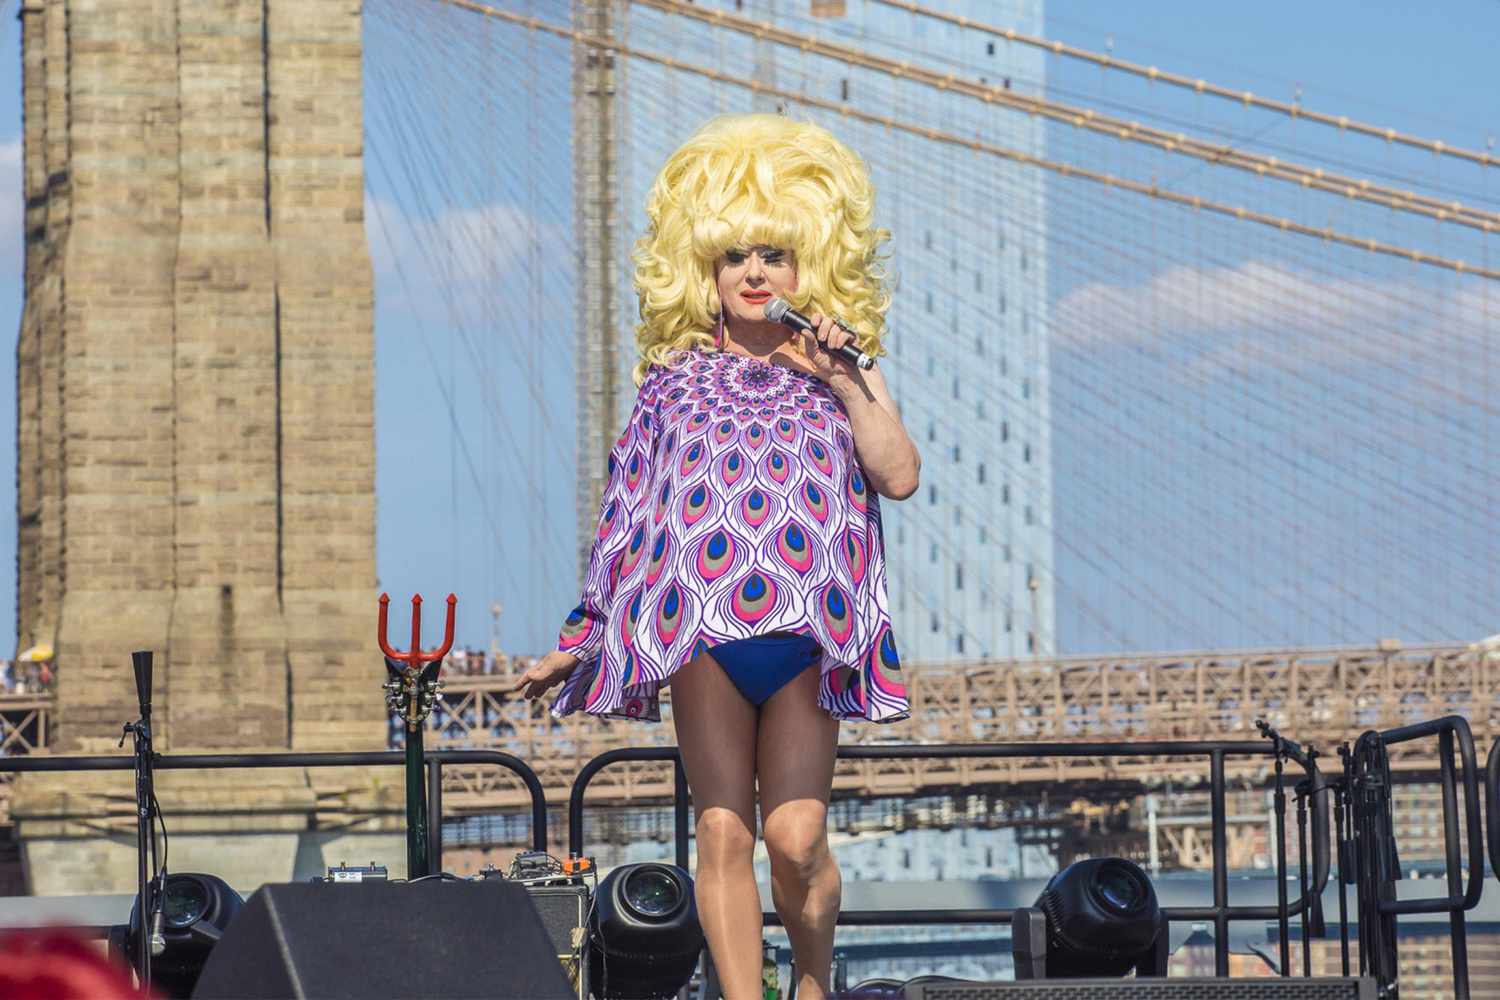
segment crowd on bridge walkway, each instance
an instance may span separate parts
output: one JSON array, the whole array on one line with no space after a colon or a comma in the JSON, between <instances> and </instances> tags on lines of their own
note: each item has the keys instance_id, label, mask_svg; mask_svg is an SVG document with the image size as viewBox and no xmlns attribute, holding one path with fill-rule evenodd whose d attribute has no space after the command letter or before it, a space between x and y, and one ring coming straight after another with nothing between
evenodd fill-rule
<instances>
[{"instance_id":1,"label":"crowd on bridge walkway","mask_svg":"<svg viewBox=\"0 0 1500 1000\"><path fill-rule=\"evenodd\" d=\"M54 687L55 674L49 662L10 660L0 660L0 693L11 695L19 695L51 693Z\"/></svg>"},{"instance_id":2,"label":"crowd on bridge walkway","mask_svg":"<svg viewBox=\"0 0 1500 1000\"><path fill-rule=\"evenodd\" d=\"M38 661L23 659L0 660L0 694L18 695L52 693L54 689L55 672L51 663L46 660ZM507 674L511 670L512 658L504 655L495 656L478 649L459 648L451 652L445 659L442 671L444 677L463 677Z\"/></svg>"}]
</instances>

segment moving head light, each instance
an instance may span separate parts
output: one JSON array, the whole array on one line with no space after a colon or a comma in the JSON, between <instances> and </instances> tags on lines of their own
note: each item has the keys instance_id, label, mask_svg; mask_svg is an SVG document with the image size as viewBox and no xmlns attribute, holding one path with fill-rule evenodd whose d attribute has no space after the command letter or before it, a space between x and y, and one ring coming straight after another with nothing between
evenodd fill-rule
<instances>
[{"instance_id":1,"label":"moving head light","mask_svg":"<svg viewBox=\"0 0 1500 1000\"><path fill-rule=\"evenodd\" d=\"M1147 959L1154 947L1160 927L1160 908L1150 880L1138 865L1116 857L1078 861L1051 877L1035 904L1046 917L1046 975L1050 978L1097 976L1121 976Z\"/></svg>"},{"instance_id":2,"label":"moving head light","mask_svg":"<svg viewBox=\"0 0 1500 1000\"><path fill-rule=\"evenodd\" d=\"M216 876L196 873L166 874L161 901L161 951L153 941L151 967L152 986L170 998L186 998L190 996L212 949L232 919L243 906L243 899L228 884ZM141 901L138 894L131 911L126 939L129 957L136 956L135 943L142 932ZM154 930L148 921L144 932L150 936Z\"/></svg>"},{"instance_id":3,"label":"moving head light","mask_svg":"<svg viewBox=\"0 0 1500 1000\"><path fill-rule=\"evenodd\" d=\"M674 996L692 978L705 940L698 920L692 880L682 868L664 863L643 863L617 867L599 882L589 929L592 937L590 983L596 998L645 998Z\"/></svg>"}]
</instances>

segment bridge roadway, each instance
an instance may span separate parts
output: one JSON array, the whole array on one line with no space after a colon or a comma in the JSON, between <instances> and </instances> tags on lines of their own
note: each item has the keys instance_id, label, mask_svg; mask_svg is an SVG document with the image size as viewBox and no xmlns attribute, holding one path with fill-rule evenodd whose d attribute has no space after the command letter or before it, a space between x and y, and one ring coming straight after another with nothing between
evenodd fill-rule
<instances>
[{"instance_id":1,"label":"bridge roadway","mask_svg":"<svg viewBox=\"0 0 1500 1000\"><path fill-rule=\"evenodd\" d=\"M1457 645L1398 646L1388 643L1380 648L1315 648L1062 658L955 664L918 664L906 671L913 716L900 724L843 726L842 738L847 744L1259 740L1254 720L1265 717L1285 735L1323 751L1327 769L1339 767L1334 748L1362 732L1452 714L1469 718L1481 755L1500 727L1497 699L1500 656ZM835 773L836 798L984 793L1016 800L1055 799L1059 785L1067 798L1110 799L1168 785L1184 789L1207 779L1206 757L1116 757L844 761ZM509 694L510 678L530 662L517 657L503 674L449 677L429 724L429 748L499 748L523 758L535 769L552 803L565 803L574 777L585 761L610 748L672 743L669 704L662 725L551 718L542 704L522 702ZM448 815L478 814L525 804L525 788L504 769L447 767L443 802ZM607 767L592 782L588 802L598 806L652 805L669 801L674 787L669 765L638 763ZM52 720L50 695L0 695L0 754L44 752ZM1429 770L1435 766L1435 746L1406 744L1392 762L1397 770ZM1227 773L1240 785L1263 781L1269 770L1266 759L1231 759ZM0 784L0 823L8 822L8 787Z\"/></svg>"}]
</instances>

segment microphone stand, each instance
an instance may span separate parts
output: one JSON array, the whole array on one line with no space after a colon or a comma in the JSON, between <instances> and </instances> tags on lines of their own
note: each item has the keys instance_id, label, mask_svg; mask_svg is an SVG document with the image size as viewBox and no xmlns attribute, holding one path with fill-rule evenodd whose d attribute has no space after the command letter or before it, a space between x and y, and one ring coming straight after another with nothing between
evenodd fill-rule
<instances>
[{"instance_id":1,"label":"microphone stand","mask_svg":"<svg viewBox=\"0 0 1500 1000\"><path fill-rule=\"evenodd\" d=\"M136 965L142 989L150 982L150 930L157 903L152 879L148 879L147 870L148 850L153 879L157 870L157 855L152 826L155 815L155 802L153 778L154 753L150 726L153 653L148 650L132 652L132 658L139 705L140 717L135 723L126 723L120 742L121 747L127 734L133 736L138 829L138 895L140 920L136 944Z\"/></svg>"}]
</instances>

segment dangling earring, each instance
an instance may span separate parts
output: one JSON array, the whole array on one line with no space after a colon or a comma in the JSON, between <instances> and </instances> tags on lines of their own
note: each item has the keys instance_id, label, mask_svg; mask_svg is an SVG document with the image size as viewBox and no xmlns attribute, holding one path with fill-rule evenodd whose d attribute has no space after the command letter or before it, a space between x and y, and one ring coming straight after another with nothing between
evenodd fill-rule
<instances>
[{"instance_id":1,"label":"dangling earring","mask_svg":"<svg viewBox=\"0 0 1500 1000\"><path fill-rule=\"evenodd\" d=\"M725 348L725 327L722 307L718 315L716 335L716 348L721 351Z\"/></svg>"}]
</instances>

